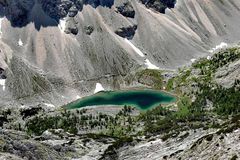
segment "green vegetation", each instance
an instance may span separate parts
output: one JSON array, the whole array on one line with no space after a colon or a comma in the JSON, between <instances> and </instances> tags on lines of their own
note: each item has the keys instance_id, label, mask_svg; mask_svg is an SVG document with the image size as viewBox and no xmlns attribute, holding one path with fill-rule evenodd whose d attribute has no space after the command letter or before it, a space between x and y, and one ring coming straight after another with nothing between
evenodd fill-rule
<instances>
[{"instance_id":1,"label":"green vegetation","mask_svg":"<svg viewBox=\"0 0 240 160\"><path fill-rule=\"evenodd\" d=\"M239 158L237 157L239 156L235 155L229 160L237 160Z\"/></svg>"},{"instance_id":2,"label":"green vegetation","mask_svg":"<svg viewBox=\"0 0 240 160\"><path fill-rule=\"evenodd\" d=\"M180 98L177 104L177 110L171 110L162 108L162 107L153 109L152 111L145 112L140 115L141 120L144 122L144 130L145 134L153 134L164 133L163 140L166 140L167 138L176 136L180 131L191 128L191 129L202 128L206 129L210 127L220 127L220 125L215 122L216 118L226 118L230 116L240 114L240 96L239 81L236 80L235 85L228 89L222 87L215 83L213 78L215 73L217 69L237 60L240 59L240 48L231 48L220 52L213 56L210 60L203 58L194 64L192 68L184 68L179 71L179 75L175 77L168 80L166 87L167 90L174 92L178 94ZM212 104L212 107L208 106L208 102Z\"/></svg>"},{"instance_id":3,"label":"green vegetation","mask_svg":"<svg viewBox=\"0 0 240 160\"><path fill-rule=\"evenodd\" d=\"M114 137L120 137L118 138L127 137L133 135L135 132L136 123L136 119L132 116L131 115L131 114L134 109L129 106L124 106L122 110L120 111L119 112L112 120L107 123L106 129L103 133L102 131L103 134L108 135Z\"/></svg>"},{"instance_id":4,"label":"green vegetation","mask_svg":"<svg viewBox=\"0 0 240 160\"><path fill-rule=\"evenodd\" d=\"M187 97L184 97L179 100L178 105L178 110L176 111L172 111L168 109L162 107L156 108L153 110L148 112L142 113L140 117L141 119L144 123L144 132L147 134L152 134L167 133L167 135L165 136L170 136L177 135L180 131L191 128L193 129L198 128L203 126L198 123L199 122L206 122L207 118L205 113L202 108L201 108L196 105L192 105L190 101ZM165 137L164 137L165 140L167 138Z\"/></svg>"},{"instance_id":5,"label":"green vegetation","mask_svg":"<svg viewBox=\"0 0 240 160\"><path fill-rule=\"evenodd\" d=\"M213 79L215 73L217 69L237 60L240 59L240 49L235 47L233 48L227 49L216 54L210 59L203 58L194 64L192 68L181 71L179 76L176 77L168 83L176 85L175 91L181 91L177 93L181 95L181 97L186 96L190 97L195 97L194 103L190 104L198 108L204 107L207 105L207 101L210 101L213 105L214 110L218 115L224 115L239 114L240 102L239 81L236 80L235 85L228 89L222 87L215 83ZM195 70L199 70L199 74L191 74L197 71Z\"/></svg>"},{"instance_id":6,"label":"green vegetation","mask_svg":"<svg viewBox=\"0 0 240 160\"><path fill-rule=\"evenodd\" d=\"M152 87L154 89L162 89L163 85L163 79L162 72L158 70L146 69L141 71L136 74L136 79L137 77L138 82Z\"/></svg>"},{"instance_id":7,"label":"green vegetation","mask_svg":"<svg viewBox=\"0 0 240 160\"><path fill-rule=\"evenodd\" d=\"M28 120L26 125L26 129L29 134L41 135L45 131L49 129L62 129L66 132L70 133L75 134L80 130L94 130L94 129L98 130L100 135L104 135L113 137L117 137L121 138L134 132L134 128L133 125L135 122L134 118L130 114L134 109L129 106L124 106L123 108L115 117L108 115L100 113L95 116L86 113L86 109L79 110L75 113L74 111L70 112L71 111L65 112L61 112L55 115L48 114L36 116Z\"/></svg>"},{"instance_id":8,"label":"green vegetation","mask_svg":"<svg viewBox=\"0 0 240 160\"><path fill-rule=\"evenodd\" d=\"M134 117L129 116L131 119L131 125L126 126L122 125L123 121L127 121L122 117L129 117L125 110L125 112L120 112L114 120L114 122L109 123L108 132L104 134L120 137L118 136L123 137L134 133L140 135L164 134L163 135L162 139L165 140L171 137L177 136L180 132L184 130L202 128L206 129L211 127L218 128L222 126L215 122L215 118L216 114L222 116L235 115L239 113L240 95L239 88L237 88L237 84L240 83L236 81L236 85L229 89L223 88L217 85L209 78L207 82L203 76L206 76L204 71L199 77L191 77L196 75L191 74L192 69L188 69L190 70L181 71L181 74L177 77L170 79L171 82L169 82L172 89L176 91L181 90L179 100L177 104L177 110L171 110L175 107L173 106L166 107L160 106L152 109L142 113L138 116L134 118ZM183 91L183 87L188 86L192 83L196 84L197 90L193 92L189 92L191 89L192 85L187 90L187 94ZM207 101L211 101L213 105L213 110L206 110ZM136 126L143 122L142 130L135 132L133 131ZM193 95L194 95L196 100L192 101ZM215 72L211 72L211 76ZM174 85L177 88L173 88ZM234 129L237 126L233 126Z\"/></svg>"},{"instance_id":9,"label":"green vegetation","mask_svg":"<svg viewBox=\"0 0 240 160\"><path fill-rule=\"evenodd\" d=\"M166 90L169 91L173 90L174 88L174 83L175 79L174 78L170 78L172 79L169 79L166 86Z\"/></svg>"},{"instance_id":10,"label":"green vegetation","mask_svg":"<svg viewBox=\"0 0 240 160\"><path fill-rule=\"evenodd\" d=\"M198 88L199 88L197 93L196 94L197 99L196 99L195 103L200 106L206 106L207 100L211 101L215 112L220 115L225 115L225 116L234 114L238 114L240 109L240 98L239 85L237 79L233 87L227 89L220 86L214 83L212 79L217 69L237 60L240 59L240 49L235 47L234 48L230 48L223 51L221 51L213 56L210 60L204 59L201 60L194 64L193 67L201 70L201 74L200 74L199 78L194 80L197 84Z\"/></svg>"},{"instance_id":11,"label":"green vegetation","mask_svg":"<svg viewBox=\"0 0 240 160\"><path fill-rule=\"evenodd\" d=\"M28 121L26 125L27 129L27 132L30 134L40 135L45 131L49 129L60 129L58 128L64 129L64 131L75 134L77 133L77 130L76 125L79 121L80 120L76 117L71 115L70 112L66 112L68 113L62 113L62 115L52 116L39 116L35 117L29 121Z\"/></svg>"},{"instance_id":12,"label":"green vegetation","mask_svg":"<svg viewBox=\"0 0 240 160\"><path fill-rule=\"evenodd\" d=\"M47 91L50 90L51 90L50 84L48 82L44 76L42 76L35 74L37 75L33 75L32 77L33 85L32 83L33 89L33 91L37 93L42 91L43 90Z\"/></svg>"},{"instance_id":13,"label":"green vegetation","mask_svg":"<svg viewBox=\"0 0 240 160\"><path fill-rule=\"evenodd\" d=\"M212 74L216 72L217 69L226 65L236 60L240 59L240 48L234 47L236 48L230 48L213 55L209 60L205 58L203 58L198 61L194 64L193 63L193 68L202 70L201 71L201 75L208 76L212 76Z\"/></svg>"},{"instance_id":14,"label":"green vegetation","mask_svg":"<svg viewBox=\"0 0 240 160\"><path fill-rule=\"evenodd\" d=\"M229 115L236 114L240 113L240 93L239 89L235 87L235 86L228 89L226 89L220 86L215 87L217 88L212 88L208 86L201 86L201 94L200 92L197 96L196 104L198 102L199 104L197 105L202 105L206 104L206 103L207 98L209 100L213 103L213 107L215 112L220 115L225 115L225 116Z\"/></svg>"}]
</instances>

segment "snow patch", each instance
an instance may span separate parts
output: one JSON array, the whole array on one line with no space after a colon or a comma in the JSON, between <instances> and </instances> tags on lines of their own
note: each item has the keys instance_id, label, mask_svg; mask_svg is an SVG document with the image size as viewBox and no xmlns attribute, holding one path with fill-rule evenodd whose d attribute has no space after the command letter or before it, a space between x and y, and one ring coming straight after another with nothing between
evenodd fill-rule
<instances>
[{"instance_id":1,"label":"snow patch","mask_svg":"<svg viewBox=\"0 0 240 160\"><path fill-rule=\"evenodd\" d=\"M214 48L213 47L210 51L209 49L209 52L212 53L220 49L225 48L229 45L228 44L224 42L221 42L221 43Z\"/></svg>"},{"instance_id":2,"label":"snow patch","mask_svg":"<svg viewBox=\"0 0 240 160\"><path fill-rule=\"evenodd\" d=\"M124 39L127 44L130 45L133 50L141 57L145 57L144 53L138 48L130 41L126 38ZM146 65L148 69L158 69L160 68L150 62L149 59L145 59L145 65Z\"/></svg>"},{"instance_id":3,"label":"snow patch","mask_svg":"<svg viewBox=\"0 0 240 160\"><path fill-rule=\"evenodd\" d=\"M197 59L191 59L191 61L193 64L196 60Z\"/></svg>"},{"instance_id":4,"label":"snow patch","mask_svg":"<svg viewBox=\"0 0 240 160\"><path fill-rule=\"evenodd\" d=\"M42 133L47 136L51 136L53 134L49 131L47 130Z\"/></svg>"},{"instance_id":5,"label":"snow patch","mask_svg":"<svg viewBox=\"0 0 240 160\"><path fill-rule=\"evenodd\" d=\"M19 39L18 44L19 46L23 46L23 43L21 39Z\"/></svg>"},{"instance_id":6,"label":"snow patch","mask_svg":"<svg viewBox=\"0 0 240 160\"><path fill-rule=\"evenodd\" d=\"M59 21L58 28L62 31L60 32L64 32L66 27L66 19L60 19Z\"/></svg>"},{"instance_id":7,"label":"snow patch","mask_svg":"<svg viewBox=\"0 0 240 160\"><path fill-rule=\"evenodd\" d=\"M65 140L46 140L42 142L48 144L49 144L53 146L61 145L69 143L69 141Z\"/></svg>"},{"instance_id":8,"label":"snow patch","mask_svg":"<svg viewBox=\"0 0 240 160\"><path fill-rule=\"evenodd\" d=\"M29 108L27 106L22 104L20 107L22 109L24 109Z\"/></svg>"},{"instance_id":9,"label":"snow patch","mask_svg":"<svg viewBox=\"0 0 240 160\"><path fill-rule=\"evenodd\" d=\"M82 98L78 95L77 94L76 99L79 99Z\"/></svg>"},{"instance_id":10,"label":"snow patch","mask_svg":"<svg viewBox=\"0 0 240 160\"><path fill-rule=\"evenodd\" d=\"M47 103L42 103L48 107L53 108L55 108L55 105Z\"/></svg>"},{"instance_id":11,"label":"snow patch","mask_svg":"<svg viewBox=\"0 0 240 160\"><path fill-rule=\"evenodd\" d=\"M104 91L104 89L102 85L103 84L97 83L96 84L96 89L95 87L94 93L101 92L99 91Z\"/></svg>"},{"instance_id":12,"label":"snow patch","mask_svg":"<svg viewBox=\"0 0 240 160\"><path fill-rule=\"evenodd\" d=\"M136 147L139 148L143 148L153 146L155 144L159 144L159 146L162 142L162 140L160 139L156 139L158 140L151 141L144 144L141 144Z\"/></svg>"},{"instance_id":13,"label":"snow patch","mask_svg":"<svg viewBox=\"0 0 240 160\"><path fill-rule=\"evenodd\" d=\"M2 87L3 91L5 91L5 87L6 79L0 79L0 84Z\"/></svg>"},{"instance_id":14,"label":"snow patch","mask_svg":"<svg viewBox=\"0 0 240 160\"><path fill-rule=\"evenodd\" d=\"M207 56L207 60L211 60L211 56Z\"/></svg>"},{"instance_id":15,"label":"snow patch","mask_svg":"<svg viewBox=\"0 0 240 160\"><path fill-rule=\"evenodd\" d=\"M146 65L148 69L158 69L160 68L150 62L147 58L145 61L145 65Z\"/></svg>"},{"instance_id":16,"label":"snow patch","mask_svg":"<svg viewBox=\"0 0 240 160\"><path fill-rule=\"evenodd\" d=\"M142 51L138 48L131 42L127 39L126 38L124 39L126 43L128 43L137 54L142 57L146 57L145 56Z\"/></svg>"}]
</instances>

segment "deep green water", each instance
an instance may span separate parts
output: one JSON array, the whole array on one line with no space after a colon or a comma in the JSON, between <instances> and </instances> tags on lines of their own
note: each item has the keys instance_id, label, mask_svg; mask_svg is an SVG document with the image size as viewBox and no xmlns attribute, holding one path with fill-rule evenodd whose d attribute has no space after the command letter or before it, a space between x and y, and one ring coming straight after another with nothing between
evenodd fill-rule
<instances>
[{"instance_id":1,"label":"deep green water","mask_svg":"<svg viewBox=\"0 0 240 160\"><path fill-rule=\"evenodd\" d=\"M153 107L159 106L161 104L167 104L176 101L176 97L173 96L164 92L153 90L128 90L124 91L104 91L85 97L73 102L63 106L63 108L68 109L72 109L81 108L89 106L93 106L112 105L118 105L120 106L127 105L131 106L136 107L141 110L147 110Z\"/></svg>"}]
</instances>

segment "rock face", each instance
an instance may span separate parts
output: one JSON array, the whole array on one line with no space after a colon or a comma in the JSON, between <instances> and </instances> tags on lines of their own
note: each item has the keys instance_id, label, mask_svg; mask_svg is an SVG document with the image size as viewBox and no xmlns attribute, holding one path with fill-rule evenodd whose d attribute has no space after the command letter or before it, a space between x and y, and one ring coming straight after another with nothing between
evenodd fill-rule
<instances>
[{"instance_id":1,"label":"rock face","mask_svg":"<svg viewBox=\"0 0 240 160\"><path fill-rule=\"evenodd\" d=\"M240 83L240 60L237 61L232 63L227 66L220 68L217 72L215 76L216 78L217 83L221 85L226 88L231 88L235 83L239 83L240 85L239 81Z\"/></svg>"},{"instance_id":2,"label":"rock face","mask_svg":"<svg viewBox=\"0 0 240 160\"><path fill-rule=\"evenodd\" d=\"M140 67L146 68L146 59L152 64L160 68L175 69L180 66L189 63L191 59L207 55L209 50L221 42L232 43L239 40L240 14L239 10L240 4L238 0L221 1L217 0L208 1L194 0L180 0L176 2L172 0L153 0L149 1L137 0L100 0L94 1L88 0L2 0L0 4L1 25L0 30L1 35L0 44L1 49L0 56L0 68L4 69L6 80L4 92L0 87L0 103L4 106L20 100L35 102L45 100L55 105L59 105L74 100L77 95L85 95L93 93L95 84L98 82L110 88L122 87L122 77L134 71ZM134 48L123 39L130 38L134 45L141 50L145 57L139 56Z\"/></svg>"},{"instance_id":3,"label":"rock face","mask_svg":"<svg viewBox=\"0 0 240 160\"><path fill-rule=\"evenodd\" d=\"M23 132L19 132L11 130L1 130L0 141L4 143L0 145L0 158L3 159L19 160L28 159L38 160L40 159L44 160L51 159L57 160L80 159L100 159L103 152L111 143L111 139L107 138L102 140L105 142L98 141L85 137L68 137L65 139L59 139L57 135L53 135L51 132L45 133L39 138L45 137L48 139L39 139L35 140L30 137ZM52 138L49 141L48 138Z\"/></svg>"},{"instance_id":4,"label":"rock face","mask_svg":"<svg viewBox=\"0 0 240 160\"><path fill-rule=\"evenodd\" d=\"M161 13L165 13L166 8L174 8L174 6L176 2L176 0L139 0L148 7L151 8L155 9L155 10L160 12Z\"/></svg>"},{"instance_id":5,"label":"rock face","mask_svg":"<svg viewBox=\"0 0 240 160\"><path fill-rule=\"evenodd\" d=\"M66 23L66 27L64 32L68 34L70 33L76 35L78 34L78 30L77 23L74 19L75 18L69 18L67 22Z\"/></svg>"},{"instance_id":6,"label":"rock face","mask_svg":"<svg viewBox=\"0 0 240 160\"><path fill-rule=\"evenodd\" d=\"M6 77L4 69L0 68L0 79L6 79L8 77Z\"/></svg>"},{"instance_id":7,"label":"rock face","mask_svg":"<svg viewBox=\"0 0 240 160\"><path fill-rule=\"evenodd\" d=\"M85 31L85 32L87 35L91 35L93 33L94 29L94 27L89 25L84 27Z\"/></svg>"},{"instance_id":8,"label":"rock face","mask_svg":"<svg viewBox=\"0 0 240 160\"><path fill-rule=\"evenodd\" d=\"M172 160L179 159L203 159L201 160L210 159L219 159L223 160L226 159L230 159L233 157L239 157L239 144L238 146L239 140L238 138L239 134L239 130L235 130L235 131L226 135L220 135L206 131L199 130L195 132L189 131L187 138L182 139L178 137L179 138L172 139L165 141L160 140L162 139L157 139L153 141L138 144L132 147L131 146L123 147L120 151L119 155L119 159L132 159L130 160L147 159L155 160L162 159L168 159Z\"/></svg>"},{"instance_id":9,"label":"rock face","mask_svg":"<svg viewBox=\"0 0 240 160\"><path fill-rule=\"evenodd\" d=\"M6 9L7 16L8 16L14 27L15 26L21 26L26 25L27 21L27 18L29 13L32 9L35 3L35 1L24 0L22 1L6 0L6 1L2 3L6 4L4 5L7 6Z\"/></svg>"},{"instance_id":10,"label":"rock face","mask_svg":"<svg viewBox=\"0 0 240 160\"><path fill-rule=\"evenodd\" d=\"M123 16L127 17L134 18L135 14L135 11L133 7L130 2L127 1L118 6L117 7L118 12L120 12Z\"/></svg>"},{"instance_id":11,"label":"rock face","mask_svg":"<svg viewBox=\"0 0 240 160\"><path fill-rule=\"evenodd\" d=\"M0 135L1 140L6 140L4 144L5 145L1 145L0 149L6 153L0 153L0 158L4 158L16 160L25 159L46 159L46 157L48 157L52 159L60 159L61 156L56 153L58 152L49 147L47 147L35 141L35 142L29 139L31 137L29 137L25 134L20 132L10 131L1 131L1 137Z\"/></svg>"},{"instance_id":12,"label":"rock face","mask_svg":"<svg viewBox=\"0 0 240 160\"><path fill-rule=\"evenodd\" d=\"M125 27L124 28L120 28L114 32L116 33L116 34L124 38L132 39L135 34L135 32L137 28L137 26L135 25L131 26Z\"/></svg>"}]
</instances>

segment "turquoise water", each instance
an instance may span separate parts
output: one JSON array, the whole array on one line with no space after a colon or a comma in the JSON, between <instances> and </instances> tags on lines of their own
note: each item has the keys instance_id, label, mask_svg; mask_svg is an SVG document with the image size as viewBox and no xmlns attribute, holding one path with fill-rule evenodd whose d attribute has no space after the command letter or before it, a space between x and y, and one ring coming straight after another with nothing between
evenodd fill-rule
<instances>
[{"instance_id":1,"label":"turquoise water","mask_svg":"<svg viewBox=\"0 0 240 160\"><path fill-rule=\"evenodd\" d=\"M141 110L147 110L153 107L159 106L161 104L167 104L176 101L176 97L173 96L164 92L153 90L127 90L125 91L105 91L99 92L90 96L85 97L73 102L63 106L63 108L68 109L74 109L81 108L89 106L93 106L114 105L118 105L120 106L127 105L135 107Z\"/></svg>"}]
</instances>

